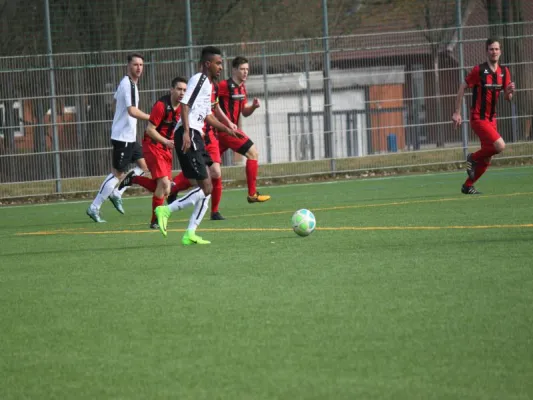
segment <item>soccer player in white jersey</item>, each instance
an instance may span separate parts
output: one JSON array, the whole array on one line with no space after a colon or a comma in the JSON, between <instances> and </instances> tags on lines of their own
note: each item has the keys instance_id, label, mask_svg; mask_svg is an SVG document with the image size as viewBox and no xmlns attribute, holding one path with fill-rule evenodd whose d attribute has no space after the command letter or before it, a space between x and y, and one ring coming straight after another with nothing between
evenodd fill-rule
<instances>
[{"instance_id":1,"label":"soccer player in white jersey","mask_svg":"<svg viewBox=\"0 0 533 400\"><path fill-rule=\"evenodd\" d=\"M138 108L139 102L138 81L142 74L144 65L144 58L139 54L135 53L128 55L127 74L121 81L114 96L115 104L115 110L112 128L111 141L113 149L112 160L112 172L105 178L96 197L85 213L95 222L105 222L100 215L100 208L108 197L120 213L125 214L122 204L121 193L114 188L123 176L130 163L136 163L141 173L149 171L143 156L141 145L137 141L137 119L149 121L150 116Z\"/></svg>"},{"instance_id":2,"label":"soccer player in white jersey","mask_svg":"<svg viewBox=\"0 0 533 400\"><path fill-rule=\"evenodd\" d=\"M183 197L178 199L166 206L158 206L155 211L161 232L166 238L168 220L172 212L191 206L195 207L189 222L189 226L182 239L182 244L186 245L195 244L209 244L210 242L196 235L196 229L201 222L207 210L212 188L211 178L208 167L213 163L206 151L202 136L205 121L220 131L235 135L233 130L217 120L211 111L212 81L219 76L223 68L221 52L217 47L208 46L203 48L200 61L201 71L193 76L188 82L186 94L181 101L182 107L181 119L178 123L174 138L176 151L183 174L190 181L193 186L198 186Z\"/></svg>"}]
</instances>

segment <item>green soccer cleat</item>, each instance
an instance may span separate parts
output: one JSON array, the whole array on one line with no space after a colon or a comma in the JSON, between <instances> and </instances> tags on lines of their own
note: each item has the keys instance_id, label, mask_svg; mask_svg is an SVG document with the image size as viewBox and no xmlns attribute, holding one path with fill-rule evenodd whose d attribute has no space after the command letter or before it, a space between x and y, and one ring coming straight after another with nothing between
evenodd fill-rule
<instances>
[{"instance_id":1,"label":"green soccer cleat","mask_svg":"<svg viewBox=\"0 0 533 400\"><path fill-rule=\"evenodd\" d=\"M209 244L212 242L205 240L194 233L196 232L189 230L187 230L182 238L182 243L183 245L202 244Z\"/></svg>"},{"instance_id":2,"label":"green soccer cleat","mask_svg":"<svg viewBox=\"0 0 533 400\"><path fill-rule=\"evenodd\" d=\"M167 226L168 220L171 214L171 212L168 206L158 206L155 210L155 214L157 218L157 222L159 226L159 230L160 230L164 237L167 237Z\"/></svg>"},{"instance_id":3,"label":"green soccer cleat","mask_svg":"<svg viewBox=\"0 0 533 400\"><path fill-rule=\"evenodd\" d=\"M119 197L109 196L109 200L110 200L117 211L122 214L125 214L125 211L123 207L123 202L121 197Z\"/></svg>"},{"instance_id":4,"label":"green soccer cleat","mask_svg":"<svg viewBox=\"0 0 533 400\"><path fill-rule=\"evenodd\" d=\"M90 207L86 210L86 213L94 222L99 223L105 223L106 221L101 218L99 214L99 210L96 210Z\"/></svg>"}]
</instances>

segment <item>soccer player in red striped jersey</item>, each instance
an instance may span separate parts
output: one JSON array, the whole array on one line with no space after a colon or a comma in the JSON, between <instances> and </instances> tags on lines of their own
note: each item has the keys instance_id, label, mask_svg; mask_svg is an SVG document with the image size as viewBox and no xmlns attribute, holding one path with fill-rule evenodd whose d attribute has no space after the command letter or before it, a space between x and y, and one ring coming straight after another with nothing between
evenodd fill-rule
<instances>
[{"instance_id":1,"label":"soccer player in red striped jersey","mask_svg":"<svg viewBox=\"0 0 533 400\"><path fill-rule=\"evenodd\" d=\"M187 79L179 77L172 80L170 93L160 98L153 106L150 114L150 118L145 132L142 145L144 157L152 177L136 176L134 170L129 172L119 186L119 190L133 184L138 184L153 193L152 204L152 216L150 228L159 229L154 211L156 207L164 204L165 198L169 195L172 175L172 166L174 143L174 130L180 118L180 102L186 93L187 85Z\"/></svg>"},{"instance_id":2,"label":"soccer player in red striped jersey","mask_svg":"<svg viewBox=\"0 0 533 400\"><path fill-rule=\"evenodd\" d=\"M232 62L232 77L219 83L219 97L220 107L232 123L239 126L239 119L242 114L245 117L252 115L255 110L260 107L260 103L258 99L254 98L251 105L248 105L247 94L245 85L249 72L249 64L247 59L243 57L236 57ZM246 157L246 172L248 191L248 195L247 199L249 203L264 202L269 200L271 196L259 194L256 189L256 184L258 169L258 151L256 146L246 134L239 129L236 136L232 136L224 132L219 132L218 136L220 149L220 154L223 154L228 148Z\"/></svg>"},{"instance_id":3,"label":"soccer player in red striped jersey","mask_svg":"<svg viewBox=\"0 0 533 400\"><path fill-rule=\"evenodd\" d=\"M456 126L460 126L462 122L460 109L465 89L470 87L473 91L472 102L470 113L470 125L481 141L481 149L474 153L468 154L466 163L468 177L460 190L465 194L480 194L473 185L485 172L489 166L493 156L502 152L505 148L505 142L498 132L496 122L496 106L498 98L503 90L505 100L511 101L515 90L515 85L512 81L510 73L508 68L499 64L501 53L499 40L490 38L486 42L487 61L474 67L460 86L457 95L454 112L452 119Z\"/></svg>"}]
</instances>

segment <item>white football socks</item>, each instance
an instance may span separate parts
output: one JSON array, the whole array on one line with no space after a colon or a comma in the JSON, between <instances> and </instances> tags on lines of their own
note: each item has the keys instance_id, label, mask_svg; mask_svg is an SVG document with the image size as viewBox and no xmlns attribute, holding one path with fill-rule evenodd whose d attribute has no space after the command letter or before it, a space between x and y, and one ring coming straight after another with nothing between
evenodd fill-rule
<instances>
[{"instance_id":1,"label":"white football socks","mask_svg":"<svg viewBox=\"0 0 533 400\"><path fill-rule=\"evenodd\" d=\"M200 201L196 202L193 213L189 221L188 230L195 231L200 224L204 217L209 206L209 203L211 196L210 194Z\"/></svg>"},{"instance_id":2,"label":"white football socks","mask_svg":"<svg viewBox=\"0 0 533 400\"><path fill-rule=\"evenodd\" d=\"M99 192L91 205L91 208L98 210L102 207L101 206L113 191L115 187L119 181L113 174L109 174L105 179L100 188Z\"/></svg>"},{"instance_id":3,"label":"white football socks","mask_svg":"<svg viewBox=\"0 0 533 400\"><path fill-rule=\"evenodd\" d=\"M173 212L192 206L206 197L202 189L198 187L187 194L171 203L169 206L170 211Z\"/></svg>"}]
</instances>

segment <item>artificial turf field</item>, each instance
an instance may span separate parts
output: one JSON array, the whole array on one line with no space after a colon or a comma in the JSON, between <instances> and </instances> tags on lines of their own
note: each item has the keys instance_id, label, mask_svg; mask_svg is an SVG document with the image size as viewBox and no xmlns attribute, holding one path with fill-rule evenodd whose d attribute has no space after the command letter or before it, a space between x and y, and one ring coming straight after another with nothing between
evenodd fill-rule
<instances>
[{"instance_id":1,"label":"artificial turf field","mask_svg":"<svg viewBox=\"0 0 533 400\"><path fill-rule=\"evenodd\" d=\"M459 191L465 172L273 187L263 190L274 196L269 203L248 205L244 190L225 191L220 208L227 221L204 221L198 233L213 243L206 246L181 246L180 239L191 209L172 214L167 240L148 227L151 198L125 198L126 215L119 215L108 201L102 209L106 224L95 224L84 214L89 202L0 208L0 399L529 399L533 397L533 168L490 169L477 186L485 194L465 197ZM319 229L307 238L300 238L290 230L290 215L300 207L314 211Z\"/></svg>"}]
</instances>

